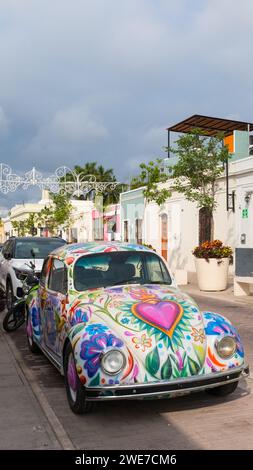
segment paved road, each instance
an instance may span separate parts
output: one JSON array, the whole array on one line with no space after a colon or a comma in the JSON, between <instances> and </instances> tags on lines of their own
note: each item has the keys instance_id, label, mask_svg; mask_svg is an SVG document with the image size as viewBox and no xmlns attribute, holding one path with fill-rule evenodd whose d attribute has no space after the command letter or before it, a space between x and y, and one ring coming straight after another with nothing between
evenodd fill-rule
<instances>
[{"instance_id":1,"label":"paved road","mask_svg":"<svg viewBox=\"0 0 253 470\"><path fill-rule=\"evenodd\" d=\"M167 400L132 402L134 401L99 403L90 415L76 416L69 409L65 394L63 379L43 355L33 355L27 350L24 328L8 336L19 350L26 369L29 370L35 384L44 393L56 419L56 425L63 428L59 430L65 432L65 438L69 439L75 449L217 449L253 449L253 411L252 378L242 382L234 394L224 399L211 397L204 393ZM245 344L249 363L253 365L253 344L252 340L253 320L253 313L251 305L236 304L232 302L210 299L194 295L202 309L220 312L233 321L238 327Z\"/></svg>"}]
</instances>

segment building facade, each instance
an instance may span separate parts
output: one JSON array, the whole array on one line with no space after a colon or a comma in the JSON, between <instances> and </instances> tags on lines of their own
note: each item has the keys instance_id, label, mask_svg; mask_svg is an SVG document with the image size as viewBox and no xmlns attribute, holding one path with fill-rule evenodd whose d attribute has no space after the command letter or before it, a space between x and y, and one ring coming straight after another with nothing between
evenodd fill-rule
<instances>
[{"instance_id":1,"label":"building facade","mask_svg":"<svg viewBox=\"0 0 253 470\"><path fill-rule=\"evenodd\" d=\"M195 203L187 201L183 195L173 192L171 197L161 207L154 203L145 201L143 194L143 188L136 190L129 191L121 195L121 240L133 242L138 242L136 226L136 220L140 218L142 226L142 242L152 245L167 261L179 283L187 283L189 273L195 272L195 259L192 254L193 249L199 242L199 209ZM214 238L222 240L224 244L232 246L233 250L238 247L253 248L253 159L251 143L248 132L234 131L227 142L231 155L228 167L228 190L225 172L218 182L217 207L214 213ZM234 208L227 210L227 191L233 196ZM164 165L171 168L176 161L174 156L170 162L167 158ZM230 266L230 274L234 273L235 268L234 263ZM165 186L170 187L169 179Z\"/></svg>"},{"instance_id":2,"label":"building facade","mask_svg":"<svg viewBox=\"0 0 253 470\"><path fill-rule=\"evenodd\" d=\"M101 207L95 206L92 211L93 231L93 241L100 241L102 240L107 241L114 241L120 240L120 204L111 204L104 209L103 208L102 204Z\"/></svg>"},{"instance_id":3,"label":"building facade","mask_svg":"<svg viewBox=\"0 0 253 470\"><path fill-rule=\"evenodd\" d=\"M93 240L93 229L92 212L94 208L94 205L92 201L76 200L71 200L72 210L70 218L71 219L71 223L69 228L61 231L61 236L69 242L76 242L80 243L83 242L88 242Z\"/></svg>"},{"instance_id":4,"label":"building facade","mask_svg":"<svg viewBox=\"0 0 253 470\"><path fill-rule=\"evenodd\" d=\"M139 188L134 190L121 193L120 198L120 206L121 240L130 243L138 243L140 244L144 242L144 222L145 204L145 200L143 194L143 188Z\"/></svg>"}]
</instances>

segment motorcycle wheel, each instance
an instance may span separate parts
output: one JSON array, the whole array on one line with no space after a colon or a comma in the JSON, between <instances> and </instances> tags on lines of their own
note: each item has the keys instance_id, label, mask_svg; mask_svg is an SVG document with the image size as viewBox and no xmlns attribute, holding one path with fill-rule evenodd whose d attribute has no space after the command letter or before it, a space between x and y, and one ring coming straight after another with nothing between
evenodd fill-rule
<instances>
[{"instance_id":1,"label":"motorcycle wheel","mask_svg":"<svg viewBox=\"0 0 253 470\"><path fill-rule=\"evenodd\" d=\"M11 332L17 330L25 321L25 312L22 310L18 312L14 311L14 309L11 309L11 310L7 312L3 320L3 327L6 332Z\"/></svg>"},{"instance_id":2,"label":"motorcycle wheel","mask_svg":"<svg viewBox=\"0 0 253 470\"><path fill-rule=\"evenodd\" d=\"M6 290L6 307L8 311L11 311L13 307L15 301L15 297L14 297L12 284L10 280L7 281Z\"/></svg>"}]
</instances>

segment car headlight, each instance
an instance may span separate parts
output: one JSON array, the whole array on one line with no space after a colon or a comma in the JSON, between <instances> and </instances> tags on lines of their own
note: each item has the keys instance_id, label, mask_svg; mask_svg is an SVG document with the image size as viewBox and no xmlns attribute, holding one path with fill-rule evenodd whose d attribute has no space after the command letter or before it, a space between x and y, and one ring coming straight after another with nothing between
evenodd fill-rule
<instances>
[{"instance_id":1,"label":"car headlight","mask_svg":"<svg viewBox=\"0 0 253 470\"><path fill-rule=\"evenodd\" d=\"M16 276L18 280L24 281L30 273L30 271L27 271L16 268L13 268Z\"/></svg>"},{"instance_id":2,"label":"car headlight","mask_svg":"<svg viewBox=\"0 0 253 470\"><path fill-rule=\"evenodd\" d=\"M117 350L110 350L103 355L101 361L101 365L105 373L109 374L110 375L115 375L117 374L125 367L126 361L124 354L121 351Z\"/></svg>"},{"instance_id":3,"label":"car headlight","mask_svg":"<svg viewBox=\"0 0 253 470\"><path fill-rule=\"evenodd\" d=\"M221 358L227 359L233 356L236 350L236 341L234 337L230 336L225 336L218 340L216 342L216 348L218 353Z\"/></svg>"}]
</instances>

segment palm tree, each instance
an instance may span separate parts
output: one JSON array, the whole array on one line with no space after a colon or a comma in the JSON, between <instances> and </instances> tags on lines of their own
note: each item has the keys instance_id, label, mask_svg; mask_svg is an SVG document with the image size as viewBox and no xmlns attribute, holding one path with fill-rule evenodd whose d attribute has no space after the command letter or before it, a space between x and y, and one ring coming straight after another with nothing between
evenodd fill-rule
<instances>
[{"instance_id":1,"label":"palm tree","mask_svg":"<svg viewBox=\"0 0 253 470\"><path fill-rule=\"evenodd\" d=\"M93 175L98 182L116 182L116 177L112 168L106 169L101 165L98 165L97 162L88 162L82 167L79 165L75 165L73 170L76 174L84 176L88 176ZM106 191L103 193L104 203L106 206L110 203L115 203L119 201L120 188L118 185L113 191L111 190ZM84 198L93 199L96 192L92 191L86 196L81 196L80 199ZM73 181L73 174L67 173L65 177L67 181Z\"/></svg>"},{"instance_id":2,"label":"palm tree","mask_svg":"<svg viewBox=\"0 0 253 470\"><path fill-rule=\"evenodd\" d=\"M101 165L98 166L96 162L88 162L82 167L78 165L75 165L74 170L75 173L85 175L93 175L96 177L97 181L116 181L116 178L114 174L113 169L106 169ZM71 176L70 174L67 175Z\"/></svg>"}]
</instances>

